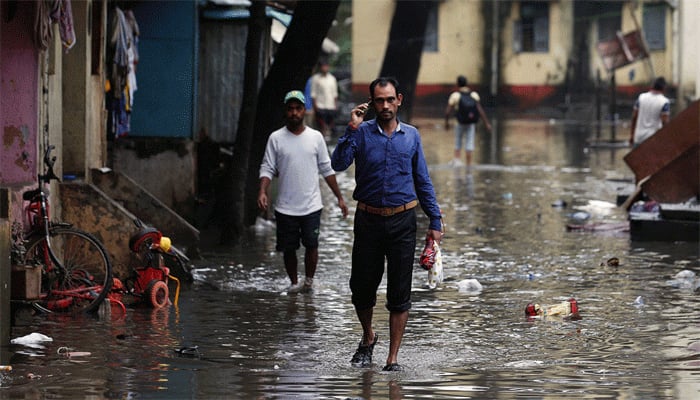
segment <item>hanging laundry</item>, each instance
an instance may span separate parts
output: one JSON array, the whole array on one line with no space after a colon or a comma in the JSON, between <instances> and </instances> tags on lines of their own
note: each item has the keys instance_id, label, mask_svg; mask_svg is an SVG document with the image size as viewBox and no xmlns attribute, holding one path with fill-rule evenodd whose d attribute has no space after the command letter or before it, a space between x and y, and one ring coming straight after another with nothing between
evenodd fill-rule
<instances>
[{"instance_id":1,"label":"hanging laundry","mask_svg":"<svg viewBox=\"0 0 700 400\"><path fill-rule=\"evenodd\" d=\"M58 22L61 41L66 51L73 47L76 42L76 37L73 24L73 20L72 9L70 0L40 0L36 2L35 24L35 41L39 49L43 51L48 50L53 34L52 24Z\"/></svg>"},{"instance_id":2,"label":"hanging laundry","mask_svg":"<svg viewBox=\"0 0 700 400\"><path fill-rule=\"evenodd\" d=\"M131 10L122 11L119 7L115 7L111 25L110 44L113 49L109 79L110 92L108 98L110 114L110 129L115 138L126 136L130 129L130 114L133 108L134 93L137 89L136 72L136 66L138 62L138 37L140 33L138 24Z\"/></svg>"}]
</instances>

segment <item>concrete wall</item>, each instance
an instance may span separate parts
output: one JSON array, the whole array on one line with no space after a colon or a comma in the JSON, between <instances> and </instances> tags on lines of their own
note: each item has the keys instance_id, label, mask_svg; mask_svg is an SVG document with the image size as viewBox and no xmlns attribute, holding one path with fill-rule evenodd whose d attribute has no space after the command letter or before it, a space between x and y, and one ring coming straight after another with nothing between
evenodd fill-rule
<instances>
[{"instance_id":1,"label":"concrete wall","mask_svg":"<svg viewBox=\"0 0 700 400\"><path fill-rule=\"evenodd\" d=\"M120 138L112 150L113 154L113 169L132 178L167 206L189 221L194 221L195 189L194 185L196 169L194 147L194 142L190 140L159 138Z\"/></svg>"},{"instance_id":2,"label":"concrete wall","mask_svg":"<svg viewBox=\"0 0 700 400\"><path fill-rule=\"evenodd\" d=\"M126 175L113 171L100 172L95 170L92 174L92 183L111 199L129 211L127 224L135 230L134 216L145 224L159 229L164 235L170 237L174 245L192 257L197 257L199 253L199 231L157 199L150 192Z\"/></svg>"},{"instance_id":3,"label":"concrete wall","mask_svg":"<svg viewBox=\"0 0 700 400\"><path fill-rule=\"evenodd\" d=\"M697 21L697 16L700 15L700 2L693 0L681 0L679 10L679 37L680 53L681 57L680 64L679 99L687 106L691 100L700 98L700 57L700 49L697 45L700 41L700 25Z\"/></svg>"},{"instance_id":4,"label":"concrete wall","mask_svg":"<svg viewBox=\"0 0 700 400\"><path fill-rule=\"evenodd\" d=\"M83 183L71 182L60 184L60 199L64 207L63 220L72 224L76 227L93 235L102 243L109 254L115 276L122 278L130 273L131 256L128 246L129 237L137 231L132 221L133 216L116 202L112 200L94 186Z\"/></svg>"},{"instance_id":5,"label":"concrete wall","mask_svg":"<svg viewBox=\"0 0 700 400\"><path fill-rule=\"evenodd\" d=\"M103 53L104 34L106 23L106 2L102 0L76 2L72 5L76 43L63 58L64 71L70 71L63 80L63 124L64 144L63 155L65 172L83 177L90 168L103 166L106 158L106 136L105 132L106 116L104 112L105 107L104 84L105 79L102 59ZM99 43L95 56L101 61L93 68L93 40Z\"/></svg>"}]
</instances>

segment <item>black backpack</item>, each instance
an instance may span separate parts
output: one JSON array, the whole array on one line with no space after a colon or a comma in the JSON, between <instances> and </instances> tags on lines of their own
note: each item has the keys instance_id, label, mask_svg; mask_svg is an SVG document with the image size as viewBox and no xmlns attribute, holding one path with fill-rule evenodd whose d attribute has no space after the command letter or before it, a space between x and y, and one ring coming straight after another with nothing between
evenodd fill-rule
<instances>
[{"instance_id":1,"label":"black backpack","mask_svg":"<svg viewBox=\"0 0 700 400\"><path fill-rule=\"evenodd\" d=\"M457 120L462 124L475 123L479 121L479 114L477 106L477 101L472 97L470 92L466 93L462 92L460 98L456 115Z\"/></svg>"}]
</instances>

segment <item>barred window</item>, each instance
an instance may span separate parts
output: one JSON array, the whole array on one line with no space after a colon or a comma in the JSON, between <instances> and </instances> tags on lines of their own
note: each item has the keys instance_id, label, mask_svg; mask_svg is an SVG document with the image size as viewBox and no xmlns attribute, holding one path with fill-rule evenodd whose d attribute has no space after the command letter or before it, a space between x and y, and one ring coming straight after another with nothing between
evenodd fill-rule
<instances>
[{"instance_id":1,"label":"barred window","mask_svg":"<svg viewBox=\"0 0 700 400\"><path fill-rule=\"evenodd\" d=\"M664 50L666 47L665 33L666 29L666 7L664 3L651 3L649 4L644 4L643 15L643 31L646 42L648 46L649 50Z\"/></svg>"},{"instance_id":2,"label":"barred window","mask_svg":"<svg viewBox=\"0 0 700 400\"><path fill-rule=\"evenodd\" d=\"M548 52L549 48L549 2L533 1L523 1L520 6L520 19L514 22L513 37L513 49L515 53L524 52Z\"/></svg>"}]
</instances>

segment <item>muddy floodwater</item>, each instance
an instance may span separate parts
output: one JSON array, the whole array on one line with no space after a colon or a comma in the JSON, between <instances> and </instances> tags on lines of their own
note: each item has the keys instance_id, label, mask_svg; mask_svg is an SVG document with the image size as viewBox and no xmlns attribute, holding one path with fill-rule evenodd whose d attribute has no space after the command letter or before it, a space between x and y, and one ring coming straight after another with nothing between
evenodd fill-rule
<instances>
[{"instance_id":1,"label":"muddy floodwater","mask_svg":"<svg viewBox=\"0 0 700 400\"><path fill-rule=\"evenodd\" d=\"M0 399L66 398L165 399L401 399L534 398L700 399L700 305L697 279L675 280L680 271L700 272L698 242L634 242L623 228L628 215L615 204L619 188L630 185L633 174L622 160L628 148L589 147L586 142L595 135L591 127L558 121L513 119L496 121L493 136L479 128L473 168L453 165L453 132L444 130L441 119L414 120L421 130L426 155L447 229L443 243L444 282L435 290L427 289L427 273L415 265L413 285L413 306L399 357L406 370L399 373L381 373L388 349L388 313L383 307L385 285L381 287L374 323L379 336L372 368L353 368L349 362L361 335L348 288L354 207L352 170L336 175L352 213L343 220L329 189L323 185L325 200L316 288L309 294L289 294L283 291L288 284L280 253L275 253L275 224L260 221L247 235L241 247L225 248L204 242L204 259L196 261L195 282L182 288L178 304L164 310L128 309L126 314L114 311L110 318L70 318L58 315L21 315L11 332L12 339L38 332L53 339L34 347L15 345L3 349L3 364L11 364L12 371L0 373ZM555 319L528 321L523 314L526 303L555 304L572 297L578 300L581 320ZM599 231L569 231L566 226L598 223L609 228ZM419 211L419 237L427 230L427 218ZM70 358L58 350L64 346L80 353ZM473 278L483 287L478 292L467 285ZM607 259L618 257L619 266L607 266ZM187 355L174 351L185 347Z\"/></svg>"}]
</instances>

